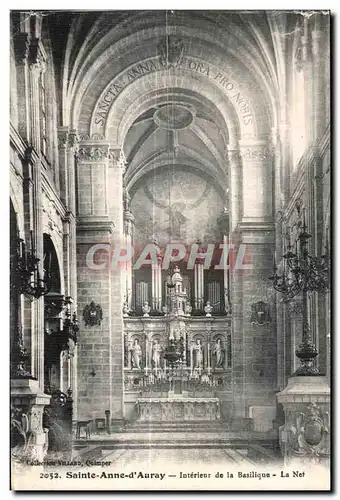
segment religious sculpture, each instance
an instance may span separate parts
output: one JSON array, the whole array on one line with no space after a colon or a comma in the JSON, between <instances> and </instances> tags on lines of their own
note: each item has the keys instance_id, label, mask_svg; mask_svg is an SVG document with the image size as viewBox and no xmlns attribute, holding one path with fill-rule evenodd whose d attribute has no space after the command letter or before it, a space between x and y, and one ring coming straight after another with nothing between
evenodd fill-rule
<instances>
[{"instance_id":1,"label":"religious sculpture","mask_svg":"<svg viewBox=\"0 0 340 500\"><path fill-rule=\"evenodd\" d=\"M211 313L213 309L212 305L211 307L211 302L209 301L207 301L207 303L204 309L205 313L206 313L206 317L211 317Z\"/></svg>"},{"instance_id":2,"label":"religious sculpture","mask_svg":"<svg viewBox=\"0 0 340 500\"><path fill-rule=\"evenodd\" d=\"M188 303L186 303L185 306L185 314L186 316L190 316L192 311L192 306Z\"/></svg>"},{"instance_id":3,"label":"religious sculpture","mask_svg":"<svg viewBox=\"0 0 340 500\"><path fill-rule=\"evenodd\" d=\"M132 353L132 368L139 369L141 369L140 362L141 364L142 351L141 347L139 344L139 340L135 338L134 343L131 349Z\"/></svg>"},{"instance_id":4,"label":"religious sculpture","mask_svg":"<svg viewBox=\"0 0 340 500\"><path fill-rule=\"evenodd\" d=\"M143 316L146 317L148 317L150 312L151 308L148 303L149 302L145 301L143 306L142 307Z\"/></svg>"},{"instance_id":5,"label":"religious sculpture","mask_svg":"<svg viewBox=\"0 0 340 500\"><path fill-rule=\"evenodd\" d=\"M152 360L153 368L158 369L160 368L160 359L162 348L159 343L158 340L154 340L152 348Z\"/></svg>"},{"instance_id":6,"label":"religious sculpture","mask_svg":"<svg viewBox=\"0 0 340 500\"><path fill-rule=\"evenodd\" d=\"M129 317L129 315L130 309L127 302L124 302L123 307L123 317Z\"/></svg>"},{"instance_id":7,"label":"religious sculpture","mask_svg":"<svg viewBox=\"0 0 340 500\"><path fill-rule=\"evenodd\" d=\"M221 339L217 339L213 350L213 353L216 358L215 368L224 368L225 352L225 350L222 344Z\"/></svg>"},{"instance_id":8,"label":"religious sculpture","mask_svg":"<svg viewBox=\"0 0 340 500\"><path fill-rule=\"evenodd\" d=\"M200 339L196 339L196 344L194 344L193 348L195 355L194 369L203 369L203 347Z\"/></svg>"}]
</instances>

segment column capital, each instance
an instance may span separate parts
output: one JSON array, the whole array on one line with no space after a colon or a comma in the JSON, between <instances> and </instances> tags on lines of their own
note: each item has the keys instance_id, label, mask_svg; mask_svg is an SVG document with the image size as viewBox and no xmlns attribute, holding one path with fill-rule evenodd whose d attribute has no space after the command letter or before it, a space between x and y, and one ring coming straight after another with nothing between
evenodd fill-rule
<instances>
[{"instance_id":1,"label":"column capital","mask_svg":"<svg viewBox=\"0 0 340 500\"><path fill-rule=\"evenodd\" d=\"M240 151L238 145L227 145L226 150L226 155L227 155L229 160L235 162L241 158L240 153Z\"/></svg>"},{"instance_id":2,"label":"column capital","mask_svg":"<svg viewBox=\"0 0 340 500\"><path fill-rule=\"evenodd\" d=\"M80 142L79 147L77 154L77 158L79 162L104 162L108 160L110 156L109 148L110 146L109 142L101 140L96 141L92 139L90 140L83 140Z\"/></svg>"},{"instance_id":3,"label":"column capital","mask_svg":"<svg viewBox=\"0 0 340 500\"><path fill-rule=\"evenodd\" d=\"M239 140L240 151L240 155L242 159L249 160L264 160L270 158L272 155L271 147L268 141L260 140Z\"/></svg>"},{"instance_id":4,"label":"column capital","mask_svg":"<svg viewBox=\"0 0 340 500\"><path fill-rule=\"evenodd\" d=\"M124 171L122 172L124 173L126 169L126 158L124 152L121 148L110 148L109 151L109 160L110 158L109 166L111 167L120 168Z\"/></svg>"},{"instance_id":5,"label":"column capital","mask_svg":"<svg viewBox=\"0 0 340 500\"><path fill-rule=\"evenodd\" d=\"M57 131L58 145L58 149L67 148L68 138L68 127L58 127Z\"/></svg>"}]
</instances>

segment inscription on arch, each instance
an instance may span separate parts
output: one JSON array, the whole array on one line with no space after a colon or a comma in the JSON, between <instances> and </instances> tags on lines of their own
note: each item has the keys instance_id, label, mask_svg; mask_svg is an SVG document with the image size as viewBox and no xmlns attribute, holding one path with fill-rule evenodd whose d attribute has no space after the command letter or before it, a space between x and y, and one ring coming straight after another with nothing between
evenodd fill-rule
<instances>
[{"instance_id":1,"label":"inscription on arch","mask_svg":"<svg viewBox=\"0 0 340 500\"><path fill-rule=\"evenodd\" d=\"M119 95L128 85L144 75L164 69L162 65L159 56L139 63L128 68L113 80L107 88L103 92L97 104L95 109L92 127L95 132L103 132L110 109L114 101ZM241 122L246 127L251 127L254 123L254 116L251 105L242 92L235 81L219 68L201 61L192 57L184 57L181 63L180 68L194 73L198 73L204 76L222 88L227 93L228 97L233 103Z\"/></svg>"}]
</instances>

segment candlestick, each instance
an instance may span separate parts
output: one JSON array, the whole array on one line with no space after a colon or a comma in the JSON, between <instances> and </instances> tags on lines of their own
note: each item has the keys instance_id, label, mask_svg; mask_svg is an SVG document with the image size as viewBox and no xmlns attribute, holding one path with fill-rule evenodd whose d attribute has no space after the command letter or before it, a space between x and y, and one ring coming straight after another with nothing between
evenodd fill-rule
<instances>
[{"instance_id":1,"label":"candlestick","mask_svg":"<svg viewBox=\"0 0 340 500\"><path fill-rule=\"evenodd\" d=\"M303 211L303 231L306 231L306 208L304 208Z\"/></svg>"}]
</instances>

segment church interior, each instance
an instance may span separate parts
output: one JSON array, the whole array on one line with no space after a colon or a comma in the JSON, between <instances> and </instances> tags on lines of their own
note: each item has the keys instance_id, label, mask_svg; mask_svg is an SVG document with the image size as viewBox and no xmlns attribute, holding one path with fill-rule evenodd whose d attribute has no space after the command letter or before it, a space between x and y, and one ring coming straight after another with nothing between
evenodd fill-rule
<instances>
[{"instance_id":1,"label":"church interior","mask_svg":"<svg viewBox=\"0 0 340 500\"><path fill-rule=\"evenodd\" d=\"M287 11L91 11L10 12L10 334L11 356L11 445L14 458L55 456L120 459L120 463L147 460L152 452L162 461L182 459L219 460L232 463L288 462L296 456L315 457L328 464L330 444L331 304L329 280L331 238L330 193L330 17L328 12L299 13Z\"/></svg>"}]
</instances>

